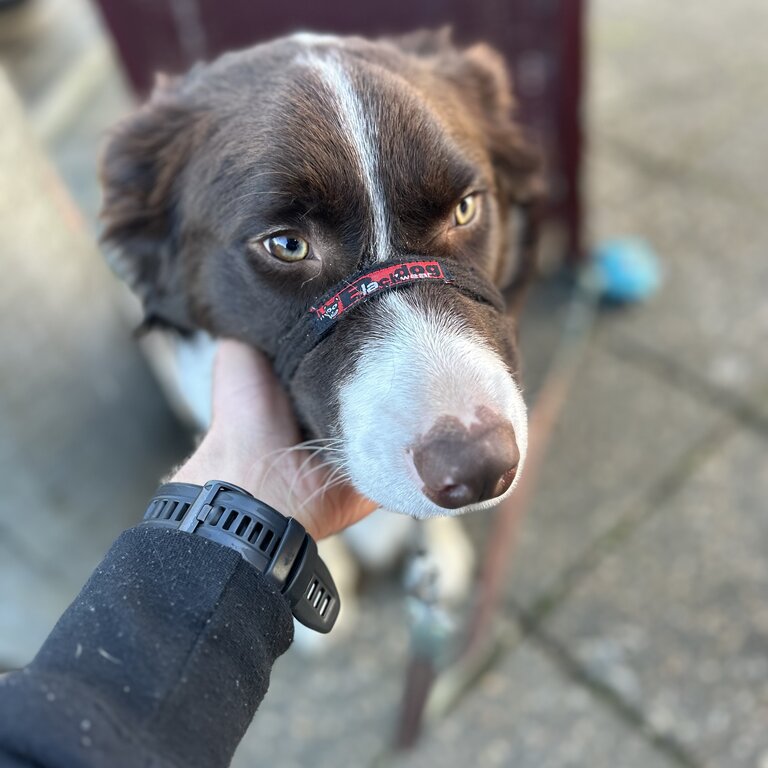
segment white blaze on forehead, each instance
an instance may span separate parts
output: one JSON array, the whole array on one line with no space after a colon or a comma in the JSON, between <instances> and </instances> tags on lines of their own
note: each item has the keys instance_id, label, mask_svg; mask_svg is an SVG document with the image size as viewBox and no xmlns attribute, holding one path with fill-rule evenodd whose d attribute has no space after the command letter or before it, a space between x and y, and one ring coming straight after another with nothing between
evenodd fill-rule
<instances>
[{"instance_id":1,"label":"white blaze on forehead","mask_svg":"<svg viewBox=\"0 0 768 768\"><path fill-rule=\"evenodd\" d=\"M340 38L336 35L317 33L307 31L295 32L291 37L292 40L301 44L308 45L334 45L339 44Z\"/></svg>"},{"instance_id":2,"label":"white blaze on forehead","mask_svg":"<svg viewBox=\"0 0 768 768\"><path fill-rule=\"evenodd\" d=\"M361 343L357 367L340 391L341 437L345 452L345 465L355 486L363 493L384 507L419 517L454 514L489 508L511 493L521 476L527 449L527 410L520 390L503 361L480 336L464 325L458 316L418 306L405 295L393 292L379 297L377 309L382 314L375 335ZM432 503L422 492L422 482L417 476L408 450L418 436L424 434L443 416L455 416L469 426L480 407L488 408L512 424L520 455L517 475L510 489L501 497L457 510L447 510Z\"/></svg>"},{"instance_id":3,"label":"white blaze on forehead","mask_svg":"<svg viewBox=\"0 0 768 768\"><path fill-rule=\"evenodd\" d=\"M371 224L373 235L373 255L376 261L386 261L389 257L389 227L385 201L378 166L376 146L377 129L373 117L365 108L340 58L331 51L314 51L302 55L302 61L317 72L333 96L340 125L358 160L359 170L369 198L372 219Z\"/></svg>"}]
</instances>

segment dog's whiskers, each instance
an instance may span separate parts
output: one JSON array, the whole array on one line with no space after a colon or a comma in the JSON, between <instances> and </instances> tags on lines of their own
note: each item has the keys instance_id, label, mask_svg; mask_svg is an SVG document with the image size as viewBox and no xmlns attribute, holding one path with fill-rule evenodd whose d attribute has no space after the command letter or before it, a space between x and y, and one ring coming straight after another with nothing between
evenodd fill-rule
<instances>
[{"instance_id":1,"label":"dog's whiskers","mask_svg":"<svg viewBox=\"0 0 768 768\"><path fill-rule=\"evenodd\" d=\"M265 465L259 481L263 483L267 476L274 470L278 463L299 452L308 452L307 456L295 472L289 490L289 500L292 495L302 476L307 477L319 468L337 466L339 461L343 456L342 440L335 438L317 438L304 441L293 446L289 446L277 449L265 455L264 460L271 458L269 464ZM322 460L308 471L304 472L305 468L309 462L323 454L327 455L331 461Z\"/></svg>"},{"instance_id":2,"label":"dog's whiskers","mask_svg":"<svg viewBox=\"0 0 768 768\"><path fill-rule=\"evenodd\" d=\"M316 447L319 447L330 452L342 451L342 442L340 439L318 438L304 441L295 445L276 449L264 455L261 459L268 459L273 457L278 460L294 452L298 452ZM273 469L273 463L269 468Z\"/></svg>"},{"instance_id":3,"label":"dog's whiskers","mask_svg":"<svg viewBox=\"0 0 768 768\"><path fill-rule=\"evenodd\" d=\"M297 469L288 491L288 496L289 504L292 500L296 489L300 482L307 479L313 474L319 470L327 469L333 466L324 460L317 461L314 465L309 465L317 456L322 454L326 449L322 446L308 452L307 456Z\"/></svg>"},{"instance_id":4,"label":"dog's whiskers","mask_svg":"<svg viewBox=\"0 0 768 768\"><path fill-rule=\"evenodd\" d=\"M325 482L307 497L298 507L298 511L302 510L306 507L319 496L322 497L334 488L350 481L350 479L345 467L339 465L332 470Z\"/></svg>"}]
</instances>

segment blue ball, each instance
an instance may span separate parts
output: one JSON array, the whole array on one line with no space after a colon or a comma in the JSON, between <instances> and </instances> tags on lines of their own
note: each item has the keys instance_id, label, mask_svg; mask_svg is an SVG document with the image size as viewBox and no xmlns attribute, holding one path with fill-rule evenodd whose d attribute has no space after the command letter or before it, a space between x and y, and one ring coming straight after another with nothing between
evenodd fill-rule
<instances>
[{"instance_id":1,"label":"blue ball","mask_svg":"<svg viewBox=\"0 0 768 768\"><path fill-rule=\"evenodd\" d=\"M646 300L656 293L661 283L661 271L658 258L650 246L644 241L638 238L624 238L606 241L597 246L592 256L591 268L601 297L608 301L620 303L640 302Z\"/></svg>"}]
</instances>

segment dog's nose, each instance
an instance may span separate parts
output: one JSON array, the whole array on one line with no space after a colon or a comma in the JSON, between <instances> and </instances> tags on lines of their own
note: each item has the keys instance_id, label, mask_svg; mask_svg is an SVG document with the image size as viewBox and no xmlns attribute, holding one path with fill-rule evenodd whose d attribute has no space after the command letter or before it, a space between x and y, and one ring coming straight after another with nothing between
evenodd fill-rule
<instances>
[{"instance_id":1,"label":"dog's nose","mask_svg":"<svg viewBox=\"0 0 768 768\"><path fill-rule=\"evenodd\" d=\"M438 506L450 509L455 509L499 496L509 489L515 477L520 457L513 427L509 422L499 419L481 425L477 428L468 428L454 417L442 417L413 447L414 465L424 484L423 493Z\"/></svg>"}]
</instances>

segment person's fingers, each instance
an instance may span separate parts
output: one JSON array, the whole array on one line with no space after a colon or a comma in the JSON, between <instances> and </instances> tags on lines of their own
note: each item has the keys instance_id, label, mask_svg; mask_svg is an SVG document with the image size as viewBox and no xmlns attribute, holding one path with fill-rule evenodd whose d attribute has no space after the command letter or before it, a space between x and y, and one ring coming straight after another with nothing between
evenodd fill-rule
<instances>
[{"instance_id":1,"label":"person's fingers","mask_svg":"<svg viewBox=\"0 0 768 768\"><path fill-rule=\"evenodd\" d=\"M248 382L256 381L265 385L277 382L269 361L264 353L242 342L231 339L222 339L219 343L217 357L218 365L226 370L229 377L234 381L244 381L247 376Z\"/></svg>"},{"instance_id":2,"label":"person's fingers","mask_svg":"<svg viewBox=\"0 0 768 768\"><path fill-rule=\"evenodd\" d=\"M220 412L228 409L233 400L240 401L245 398L252 400L254 410L260 406L261 399L276 386L268 361L262 353L240 342L226 339L219 342L214 369L214 386L213 397L214 409Z\"/></svg>"},{"instance_id":3,"label":"person's fingers","mask_svg":"<svg viewBox=\"0 0 768 768\"><path fill-rule=\"evenodd\" d=\"M300 508L294 515L317 540L339 532L359 521L378 508L377 504L359 494L352 486L345 484L331 490L327 495L319 499L307 508Z\"/></svg>"},{"instance_id":4,"label":"person's fingers","mask_svg":"<svg viewBox=\"0 0 768 768\"><path fill-rule=\"evenodd\" d=\"M298 441L298 430L289 401L273 372L270 364L264 354L240 342L232 340L221 340L214 370L213 403L213 418L217 428L223 428L234 436L242 436L263 452L290 445Z\"/></svg>"},{"instance_id":5,"label":"person's fingers","mask_svg":"<svg viewBox=\"0 0 768 768\"><path fill-rule=\"evenodd\" d=\"M273 372L269 360L260 352L240 342L222 339L219 343L213 378L213 417L211 429L197 460L206 466L199 468L191 461L188 469L210 474L209 463L231 474L230 480L248 489L257 497L285 513L296 517L315 538L323 538L353 524L374 510L377 505L360 495L348 484L326 486L332 472L319 458L304 450L295 450L301 436L290 401Z\"/></svg>"}]
</instances>

